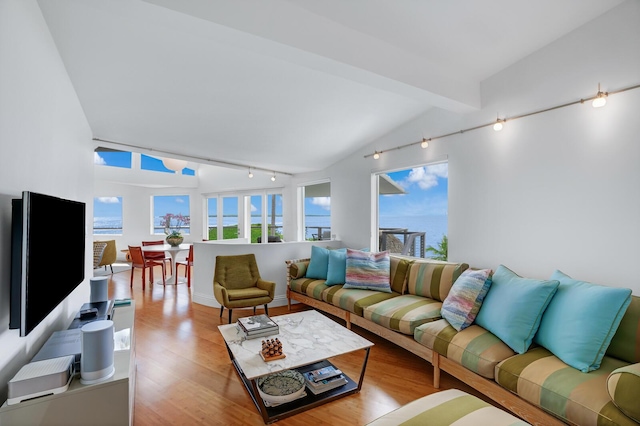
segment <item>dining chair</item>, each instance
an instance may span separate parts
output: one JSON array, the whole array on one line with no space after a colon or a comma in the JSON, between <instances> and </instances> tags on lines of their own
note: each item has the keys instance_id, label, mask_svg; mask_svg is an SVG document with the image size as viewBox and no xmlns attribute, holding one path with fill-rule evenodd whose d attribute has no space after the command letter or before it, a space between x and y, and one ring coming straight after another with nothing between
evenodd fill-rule
<instances>
[{"instance_id":1,"label":"dining chair","mask_svg":"<svg viewBox=\"0 0 640 426\"><path fill-rule=\"evenodd\" d=\"M165 272L165 265L164 261L158 261L150 259L146 259L141 246L129 246L129 252L131 257L132 263L130 282L130 286L132 289L135 268L142 268L142 289L145 290L146 278L146 268L150 268L149 271L150 281L153 285L153 270L154 266L162 266L162 274L163 285L166 285Z\"/></svg>"},{"instance_id":2,"label":"dining chair","mask_svg":"<svg viewBox=\"0 0 640 426\"><path fill-rule=\"evenodd\" d=\"M179 271L179 266L182 265L185 267L185 277L187 277L187 283L189 288L191 284L191 268L193 265L193 245L191 245L189 249L188 255L184 261L176 261L176 269L175 274L178 275Z\"/></svg>"},{"instance_id":3,"label":"dining chair","mask_svg":"<svg viewBox=\"0 0 640 426\"><path fill-rule=\"evenodd\" d=\"M107 266L109 266L111 270L111 273L113 273L113 268L112 264L117 261L117 257L116 240L108 240L104 241L96 241L93 243L106 243L106 245L101 259L97 267L104 266L105 271L107 270Z\"/></svg>"},{"instance_id":4,"label":"dining chair","mask_svg":"<svg viewBox=\"0 0 640 426\"><path fill-rule=\"evenodd\" d=\"M169 273L172 274L173 272L171 269L171 257L164 252L152 252L143 250L145 258L148 259L157 261L168 262L169 268ZM164 245L166 241L160 240L154 241L142 241L142 246L159 245Z\"/></svg>"}]
</instances>

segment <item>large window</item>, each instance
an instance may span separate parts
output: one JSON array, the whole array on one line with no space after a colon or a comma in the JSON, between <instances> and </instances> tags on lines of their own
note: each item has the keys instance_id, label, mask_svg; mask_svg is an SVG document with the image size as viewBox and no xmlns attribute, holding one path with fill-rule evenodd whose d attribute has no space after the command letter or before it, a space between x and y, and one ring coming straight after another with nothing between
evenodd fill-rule
<instances>
[{"instance_id":1,"label":"large window","mask_svg":"<svg viewBox=\"0 0 640 426\"><path fill-rule=\"evenodd\" d=\"M303 240L327 240L331 239L331 186L330 182L322 182L303 186L301 190L303 202L303 227L304 231L303 236Z\"/></svg>"},{"instance_id":2,"label":"large window","mask_svg":"<svg viewBox=\"0 0 640 426\"><path fill-rule=\"evenodd\" d=\"M412 256L446 260L448 248L447 232L448 196L448 163L441 163L385 173L377 175L378 183L378 220L379 248L388 250L393 253L401 253Z\"/></svg>"},{"instance_id":3,"label":"large window","mask_svg":"<svg viewBox=\"0 0 640 426\"><path fill-rule=\"evenodd\" d=\"M98 197L94 198L94 207L93 230L93 235L122 235L123 231L123 222L122 197L112 196L114 197Z\"/></svg>"},{"instance_id":4,"label":"large window","mask_svg":"<svg viewBox=\"0 0 640 426\"><path fill-rule=\"evenodd\" d=\"M165 225L169 217L171 230L177 230L183 234L190 234L190 204L188 195L165 195L161 196L152 196L153 210L153 227L152 234L166 234Z\"/></svg>"},{"instance_id":5,"label":"large window","mask_svg":"<svg viewBox=\"0 0 640 426\"><path fill-rule=\"evenodd\" d=\"M123 151L112 150L108 150L103 148L97 148L94 153L94 164L108 166L126 168L132 168L132 153Z\"/></svg>"}]
</instances>

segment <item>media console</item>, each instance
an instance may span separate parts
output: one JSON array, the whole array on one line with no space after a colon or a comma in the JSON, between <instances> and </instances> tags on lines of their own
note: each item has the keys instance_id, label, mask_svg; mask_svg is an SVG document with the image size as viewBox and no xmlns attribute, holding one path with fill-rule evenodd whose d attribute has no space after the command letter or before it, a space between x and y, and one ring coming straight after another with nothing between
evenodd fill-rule
<instances>
[{"instance_id":1,"label":"media console","mask_svg":"<svg viewBox=\"0 0 640 426\"><path fill-rule=\"evenodd\" d=\"M129 329L129 348L114 351L115 374L104 382L88 385L81 384L79 370L66 391L61 393L40 397L13 405L4 404L0 409L0 425L58 425L58 424L83 426L88 425L132 425L135 390L135 335L134 330L135 302L131 300L131 304L114 308L113 320L115 333Z\"/></svg>"}]
</instances>

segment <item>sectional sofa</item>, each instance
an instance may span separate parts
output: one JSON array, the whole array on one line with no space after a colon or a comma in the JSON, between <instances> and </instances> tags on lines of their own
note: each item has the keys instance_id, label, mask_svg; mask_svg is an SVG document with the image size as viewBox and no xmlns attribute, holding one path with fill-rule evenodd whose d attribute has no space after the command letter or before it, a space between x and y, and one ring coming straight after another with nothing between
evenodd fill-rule
<instances>
[{"instance_id":1,"label":"sectional sofa","mask_svg":"<svg viewBox=\"0 0 640 426\"><path fill-rule=\"evenodd\" d=\"M346 249L331 251L324 274L316 267L326 261L313 247L311 258L287 260L287 295L290 305L293 300L341 318L349 329L353 324L368 330L410 351L432 364L434 371L434 387L439 388L440 371L443 370L471 386L530 423L548 425L572 424L583 425L640 425L640 297L630 295L631 291L575 281L557 271L555 279L535 280L520 277L501 265L486 281L484 294L476 296L477 308L464 328L457 330L455 305L451 300L469 290L462 285L478 272L465 263L441 262L389 255L388 290L353 287L347 271L337 274L327 266L343 264ZM533 323L525 327L524 342L505 333L504 329L521 323L523 313L533 313ZM587 357L587 365L581 365L579 348L594 339L602 341L595 350L597 361ZM536 292L543 288L542 295L524 292L508 295L512 290L522 288ZM616 293L616 301L601 294L602 290ZM581 319L572 321L571 315Z\"/></svg>"}]
</instances>

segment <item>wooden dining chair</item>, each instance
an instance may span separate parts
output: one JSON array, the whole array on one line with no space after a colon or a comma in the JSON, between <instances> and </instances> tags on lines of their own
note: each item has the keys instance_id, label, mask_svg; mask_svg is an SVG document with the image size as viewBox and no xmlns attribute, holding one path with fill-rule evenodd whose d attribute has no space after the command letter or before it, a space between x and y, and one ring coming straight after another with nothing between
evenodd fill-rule
<instances>
[{"instance_id":1,"label":"wooden dining chair","mask_svg":"<svg viewBox=\"0 0 640 426\"><path fill-rule=\"evenodd\" d=\"M145 258L156 261L168 262L169 268L169 273L172 274L171 265L171 257L164 252L152 252L143 250ZM166 243L162 240L157 240L155 241L142 241L142 246L159 245L163 245Z\"/></svg>"},{"instance_id":2,"label":"wooden dining chair","mask_svg":"<svg viewBox=\"0 0 640 426\"><path fill-rule=\"evenodd\" d=\"M189 288L191 285L191 268L193 265L193 245L191 245L186 259L183 261L176 261L176 269L175 274L178 275L179 271L179 266L182 265L185 267L185 275L187 278L187 283Z\"/></svg>"},{"instance_id":3,"label":"wooden dining chair","mask_svg":"<svg viewBox=\"0 0 640 426\"><path fill-rule=\"evenodd\" d=\"M151 283L153 284L153 270L154 266L162 266L162 275L163 285L166 285L165 272L165 265L164 261L158 261L150 259L146 259L141 246L129 246L129 253L131 257L132 264L130 282L130 286L132 289L135 268L142 268L142 289L145 290L146 278L146 268L150 268L149 273Z\"/></svg>"}]
</instances>

